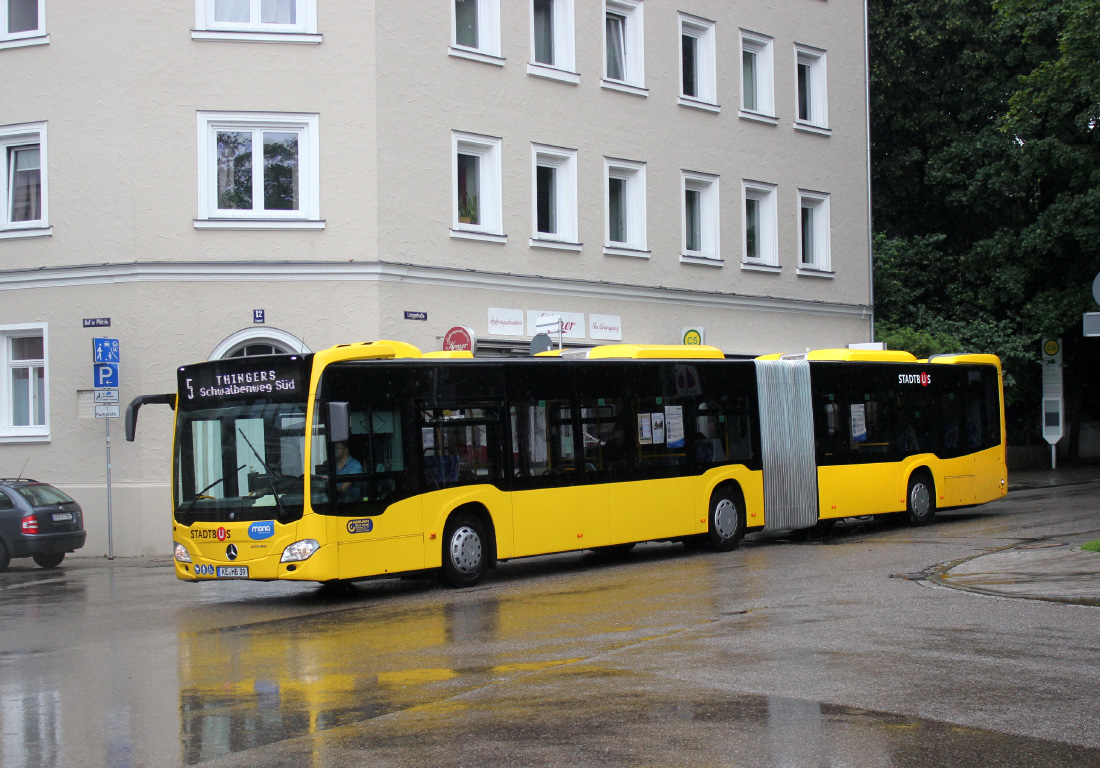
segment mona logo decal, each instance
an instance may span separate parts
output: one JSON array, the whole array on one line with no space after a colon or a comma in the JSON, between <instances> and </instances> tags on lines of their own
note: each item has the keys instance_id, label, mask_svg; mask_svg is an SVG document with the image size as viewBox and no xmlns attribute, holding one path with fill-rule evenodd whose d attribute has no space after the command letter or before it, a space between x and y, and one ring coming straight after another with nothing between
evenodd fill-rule
<instances>
[{"instance_id":1,"label":"mona logo decal","mask_svg":"<svg viewBox=\"0 0 1100 768\"><path fill-rule=\"evenodd\" d=\"M253 523L249 526L248 533L249 538L253 540L261 540L269 538L274 534L274 521L262 521Z\"/></svg>"}]
</instances>

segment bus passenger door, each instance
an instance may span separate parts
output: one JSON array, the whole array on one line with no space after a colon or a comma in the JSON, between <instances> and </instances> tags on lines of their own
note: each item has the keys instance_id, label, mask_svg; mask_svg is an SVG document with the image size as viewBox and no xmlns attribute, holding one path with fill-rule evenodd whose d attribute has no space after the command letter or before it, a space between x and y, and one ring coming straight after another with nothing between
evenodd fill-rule
<instances>
[{"instance_id":1,"label":"bus passenger door","mask_svg":"<svg viewBox=\"0 0 1100 768\"><path fill-rule=\"evenodd\" d=\"M582 549L608 544L607 485L586 483L584 440L579 439L579 415L570 400L533 400L510 403L509 412L512 440L512 501L515 555L521 556Z\"/></svg>"}]
</instances>

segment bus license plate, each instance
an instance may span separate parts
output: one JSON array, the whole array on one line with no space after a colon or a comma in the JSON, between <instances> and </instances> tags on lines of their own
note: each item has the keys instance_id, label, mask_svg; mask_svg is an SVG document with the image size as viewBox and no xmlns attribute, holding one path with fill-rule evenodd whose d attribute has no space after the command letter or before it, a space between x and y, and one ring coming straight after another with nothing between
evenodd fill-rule
<instances>
[{"instance_id":1,"label":"bus license plate","mask_svg":"<svg viewBox=\"0 0 1100 768\"><path fill-rule=\"evenodd\" d=\"M217 567L216 574L218 578L248 578L248 567Z\"/></svg>"},{"instance_id":2,"label":"bus license plate","mask_svg":"<svg viewBox=\"0 0 1100 768\"><path fill-rule=\"evenodd\" d=\"M74 515L70 512L61 512L59 513L52 513L51 517L54 522L72 521Z\"/></svg>"}]
</instances>

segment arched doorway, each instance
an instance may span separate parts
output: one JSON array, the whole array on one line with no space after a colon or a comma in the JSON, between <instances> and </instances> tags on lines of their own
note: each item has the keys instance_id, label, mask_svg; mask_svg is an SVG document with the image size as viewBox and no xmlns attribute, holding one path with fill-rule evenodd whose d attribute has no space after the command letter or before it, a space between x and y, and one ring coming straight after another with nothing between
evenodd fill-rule
<instances>
[{"instance_id":1,"label":"arched doorway","mask_svg":"<svg viewBox=\"0 0 1100 768\"><path fill-rule=\"evenodd\" d=\"M246 328L233 333L218 344L209 356L211 360L228 358L277 354L303 354L311 351L302 341L292 334L275 328Z\"/></svg>"}]
</instances>

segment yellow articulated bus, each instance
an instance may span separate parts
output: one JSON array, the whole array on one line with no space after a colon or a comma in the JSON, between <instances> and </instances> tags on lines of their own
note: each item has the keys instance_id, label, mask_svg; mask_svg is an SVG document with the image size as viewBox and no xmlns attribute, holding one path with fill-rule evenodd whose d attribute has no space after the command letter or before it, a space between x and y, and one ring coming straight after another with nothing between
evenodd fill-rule
<instances>
[{"instance_id":1,"label":"yellow articulated bus","mask_svg":"<svg viewBox=\"0 0 1100 768\"><path fill-rule=\"evenodd\" d=\"M733 550L746 532L806 529L857 516L900 513L917 526L931 522L937 508L972 505L1000 498L1007 490L1000 362L992 355L952 355L920 360L905 352L835 350L728 361L716 347L616 345L517 359L478 360L465 353L426 353L399 341L346 344L311 354L224 359L180 367L177 393L137 397L127 409L127 438L133 440L138 408L160 402L176 408L173 462L173 532L176 574L181 580L238 579L330 582L435 570L452 586L473 585L499 562L513 558L582 549L627 548L640 541L677 541L721 551Z\"/></svg>"}]
</instances>

